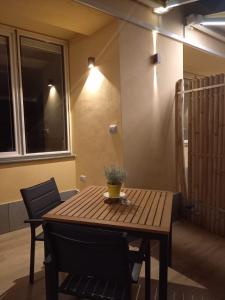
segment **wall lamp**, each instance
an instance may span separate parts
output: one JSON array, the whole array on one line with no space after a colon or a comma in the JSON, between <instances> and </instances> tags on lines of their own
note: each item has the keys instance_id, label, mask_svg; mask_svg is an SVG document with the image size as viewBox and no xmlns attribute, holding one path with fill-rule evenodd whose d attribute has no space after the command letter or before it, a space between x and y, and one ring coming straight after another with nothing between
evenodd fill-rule
<instances>
[{"instance_id":1,"label":"wall lamp","mask_svg":"<svg viewBox=\"0 0 225 300\"><path fill-rule=\"evenodd\" d=\"M196 15L192 14L188 16L186 20L186 25L189 26L199 25L210 26L224 26L225 24L225 18L214 18L200 15Z\"/></svg>"},{"instance_id":2,"label":"wall lamp","mask_svg":"<svg viewBox=\"0 0 225 300\"><path fill-rule=\"evenodd\" d=\"M52 80L50 78L48 81L48 87L53 87L54 85Z\"/></svg>"},{"instance_id":3,"label":"wall lamp","mask_svg":"<svg viewBox=\"0 0 225 300\"><path fill-rule=\"evenodd\" d=\"M161 60L160 62L160 54L158 53L156 53L152 55L151 58L151 63L154 64L160 64Z\"/></svg>"},{"instance_id":4,"label":"wall lamp","mask_svg":"<svg viewBox=\"0 0 225 300\"><path fill-rule=\"evenodd\" d=\"M88 68L91 69L95 67L95 57L88 57Z\"/></svg>"}]
</instances>

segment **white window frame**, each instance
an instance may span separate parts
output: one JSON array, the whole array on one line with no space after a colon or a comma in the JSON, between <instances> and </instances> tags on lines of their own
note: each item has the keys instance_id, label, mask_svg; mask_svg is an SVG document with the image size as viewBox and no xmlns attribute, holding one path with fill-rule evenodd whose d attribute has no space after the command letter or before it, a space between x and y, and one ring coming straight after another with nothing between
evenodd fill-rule
<instances>
[{"instance_id":1,"label":"white window frame","mask_svg":"<svg viewBox=\"0 0 225 300\"><path fill-rule=\"evenodd\" d=\"M14 30L4 26L0 28L0 35L7 38L9 42L9 59L10 67L11 91L12 95L13 111L14 131L15 145L15 151L5 152L1 152L0 155L1 158L12 157L18 156L20 151L20 147L19 143L20 137L20 131L18 127L19 121L18 97L18 83L16 73L17 68L16 61L16 55L15 50L14 52L16 46L15 41L15 37Z\"/></svg>"},{"instance_id":2,"label":"white window frame","mask_svg":"<svg viewBox=\"0 0 225 300\"><path fill-rule=\"evenodd\" d=\"M68 42L66 41L36 33L29 32L25 30L18 30L4 25L0 25L0 35L7 37L9 41L10 63L11 77L14 120L15 141L16 151L10 152L0 152L0 162L41 159L46 158L62 157L71 155L71 129L70 106L69 81L68 58ZM67 150L61 151L44 152L30 153L26 153L25 127L23 101L22 78L21 67L20 38L22 37L31 38L45 42L62 46L63 52L63 63L65 99L66 111L66 120L67 142Z\"/></svg>"}]
</instances>

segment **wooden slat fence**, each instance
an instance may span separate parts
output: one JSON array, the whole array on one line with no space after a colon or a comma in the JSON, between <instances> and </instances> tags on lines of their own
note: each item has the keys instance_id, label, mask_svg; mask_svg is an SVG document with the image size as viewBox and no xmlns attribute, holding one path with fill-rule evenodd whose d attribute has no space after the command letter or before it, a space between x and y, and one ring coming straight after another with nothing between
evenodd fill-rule
<instances>
[{"instance_id":1,"label":"wooden slat fence","mask_svg":"<svg viewBox=\"0 0 225 300\"><path fill-rule=\"evenodd\" d=\"M176 128L177 170L180 189L183 195L185 216L194 223L204 227L210 231L221 235L225 235L225 75L221 74L198 79L190 80L185 84L186 90L183 89L183 80L178 81L176 88ZM185 97L188 99L188 178L187 181L185 175L184 156L183 133L183 108Z\"/></svg>"}]
</instances>

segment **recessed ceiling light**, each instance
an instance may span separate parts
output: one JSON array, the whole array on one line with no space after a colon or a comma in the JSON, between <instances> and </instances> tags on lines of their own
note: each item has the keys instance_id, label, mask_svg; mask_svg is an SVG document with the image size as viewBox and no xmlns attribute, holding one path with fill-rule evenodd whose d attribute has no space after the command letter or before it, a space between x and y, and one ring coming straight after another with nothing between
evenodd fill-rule
<instances>
[{"instance_id":1,"label":"recessed ceiling light","mask_svg":"<svg viewBox=\"0 0 225 300\"><path fill-rule=\"evenodd\" d=\"M199 24L206 26L225 26L225 19L223 20L217 20L219 21L215 20L211 20L207 19L209 20L204 20Z\"/></svg>"},{"instance_id":2,"label":"recessed ceiling light","mask_svg":"<svg viewBox=\"0 0 225 300\"><path fill-rule=\"evenodd\" d=\"M154 13L162 15L160 14L163 14L167 13L170 9L169 7L161 7L163 6L153 9Z\"/></svg>"}]
</instances>

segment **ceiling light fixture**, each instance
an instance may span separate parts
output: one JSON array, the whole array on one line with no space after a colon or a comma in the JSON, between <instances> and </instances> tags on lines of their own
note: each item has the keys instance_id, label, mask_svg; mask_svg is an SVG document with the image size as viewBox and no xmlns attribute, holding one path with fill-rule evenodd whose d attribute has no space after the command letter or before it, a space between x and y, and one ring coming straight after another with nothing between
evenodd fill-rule
<instances>
[{"instance_id":1,"label":"ceiling light fixture","mask_svg":"<svg viewBox=\"0 0 225 300\"><path fill-rule=\"evenodd\" d=\"M225 18L219 18L221 19L217 18L219 19L215 18L204 18L204 20L199 24L206 26L224 26L225 24Z\"/></svg>"},{"instance_id":2,"label":"ceiling light fixture","mask_svg":"<svg viewBox=\"0 0 225 300\"><path fill-rule=\"evenodd\" d=\"M157 14L161 15L166 13L171 9L168 7L164 7L163 6L153 9L154 13Z\"/></svg>"},{"instance_id":3,"label":"ceiling light fixture","mask_svg":"<svg viewBox=\"0 0 225 300\"><path fill-rule=\"evenodd\" d=\"M225 18L214 18L200 15L196 15L192 14L188 16L186 20L186 25L189 26L199 25L208 26L225 26Z\"/></svg>"}]
</instances>

